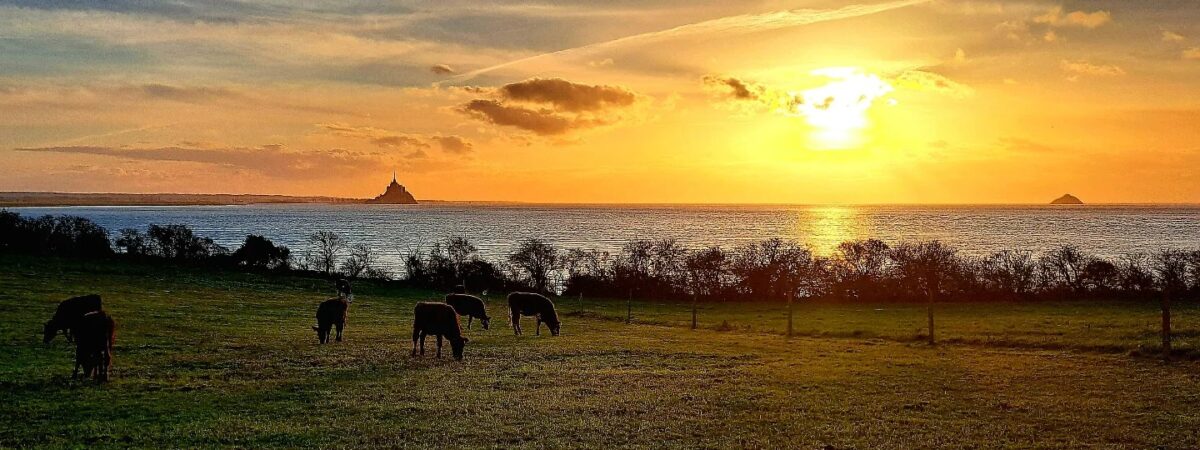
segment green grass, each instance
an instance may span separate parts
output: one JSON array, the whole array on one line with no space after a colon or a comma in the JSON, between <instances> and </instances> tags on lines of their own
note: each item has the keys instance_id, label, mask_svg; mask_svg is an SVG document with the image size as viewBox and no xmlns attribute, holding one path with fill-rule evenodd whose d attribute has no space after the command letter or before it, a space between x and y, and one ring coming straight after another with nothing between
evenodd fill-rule
<instances>
[{"instance_id":1,"label":"green grass","mask_svg":"<svg viewBox=\"0 0 1200 450\"><path fill-rule=\"evenodd\" d=\"M1008 447L1195 448L1200 445L1200 362L1167 362L1095 350L1152 344L1145 334L1156 318L1152 306L1128 304L957 305L939 310L945 337L958 343L933 347L912 341L924 319L920 308L806 305L797 311L797 330L814 337L783 338L781 309L763 304L741 312L732 306L706 306L700 313L703 328L692 332L686 305L635 302L635 324L624 325L624 303L559 299L564 316L563 336L511 336L498 298L492 298L493 330L471 332L465 362L409 357L411 304L433 293L358 283L345 342L319 346L310 327L315 306L333 291L323 280L118 264L105 266L67 261L9 258L0 263L0 447L535 447L732 447L853 448ZM72 350L62 339L43 347L37 334L58 300L85 292L100 292L119 325L113 381L103 386L71 380ZM1182 312L1179 326L1189 332L1194 310ZM714 331L725 320L733 331Z\"/></svg>"},{"instance_id":2,"label":"green grass","mask_svg":"<svg viewBox=\"0 0 1200 450\"><path fill-rule=\"evenodd\" d=\"M1121 353L1135 352L1144 353L1155 352L1161 344L1159 304L1155 301L1125 301L1097 300L1011 303L942 303L935 306L936 336L940 342L1016 348L1057 349ZM856 305L817 303L796 303L793 313L793 335L812 337L873 338L902 342L923 340L927 335L926 304L878 304ZM743 303L698 304L697 328L757 333L786 334L787 306L777 303ZM683 328L691 328L691 304L634 300L632 311L632 322ZM1193 353L1200 348L1200 304L1178 302L1173 308L1173 346L1182 352ZM627 314L626 301L565 298L557 301L558 307L568 316L625 322Z\"/></svg>"}]
</instances>

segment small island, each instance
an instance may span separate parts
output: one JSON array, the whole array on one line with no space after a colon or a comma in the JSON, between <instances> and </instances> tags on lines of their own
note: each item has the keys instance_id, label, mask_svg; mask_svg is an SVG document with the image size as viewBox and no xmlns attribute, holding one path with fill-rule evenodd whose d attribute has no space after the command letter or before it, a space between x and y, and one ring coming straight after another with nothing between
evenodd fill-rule
<instances>
[{"instance_id":1,"label":"small island","mask_svg":"<svg viewBox=\"0 0 1200 450\"><path fill-rule=\"evenodd\" d=\"M1070 194L1064 194L1064 195L1052 201L1050 204L1055 205L1082 205L1083 203L1080 199Z\"/></svg>"},{"instance_id":2,"label":"small island","mask_svg":"<svg viewBox=\"0 0 1200 450\"><path fill-rule=\"evenodd\" d=\"M386 189L384 193L372 199L366 200L365 203L370 204L416 204L418 203L413 196L403 185L399 184L394 173L393 179Z\"/></svg>"}]
</instances>

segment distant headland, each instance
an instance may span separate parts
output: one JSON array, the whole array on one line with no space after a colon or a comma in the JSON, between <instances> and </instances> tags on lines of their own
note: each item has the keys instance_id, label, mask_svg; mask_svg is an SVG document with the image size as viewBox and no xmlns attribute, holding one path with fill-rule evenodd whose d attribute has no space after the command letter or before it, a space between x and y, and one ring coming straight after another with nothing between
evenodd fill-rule
<instances>
[{"instance_id":1,"label":"distant headland","mask_svg":"<svg viewBox=\"0 0 1200 450\"><path fill-rule=\"evenodd\" d=\"M1064 194L1064 195L1052 201L1050 204L1055 205L1080 205L1084 203L1078 198L1070 194Z\"/></svg>"},{"instance_id":2,"label":"distant headland","mask_svg":"<svg viewBox=\"0 0 1200 450\"><path fill-rule=\"evenodd\" d=\"M161 193L140 194L126 193L77 193L55 192L0 192L0 207L39 207L62 206L216 206L262 204L362 204L364 199L313 196L297 196L242 194L195 194Z\"/></svg>"},{"instance_id":3,"label":"distant headland","mask_svg":"<svg viewBox=\"0 0 1200 450\"><path fill-rule=\"evenodd\" d=\"M0 207L108 206L217 206L267 204L417 204L418 202L408 190L398 182L394 173L393 178L383 194L371 199L318 196L301 196L246 194L119 193L24 192L0 192Z\"/></svg>"}]
</instances>

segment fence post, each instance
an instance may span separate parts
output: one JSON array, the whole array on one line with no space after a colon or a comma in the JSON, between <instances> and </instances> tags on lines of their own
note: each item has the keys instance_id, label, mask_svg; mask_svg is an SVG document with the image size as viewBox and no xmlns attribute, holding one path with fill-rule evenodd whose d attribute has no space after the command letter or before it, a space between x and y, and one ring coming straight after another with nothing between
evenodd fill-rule
<instances>
[{"instance_id":1,"label":"fence post","mask_svg":"<svg viewBox=\"0 0 1200 450\"><path fill-rule=\"evenodd\" d=\"M694 330L697 328L697 296L695 292L693 292L693 296L691 308L691 317L692 321L691 324L691 329Z\"/></svg>"},{"instance_id":2,"label":"fence post","mask_svg":"<svg viewBox=\"0 0 1200 450\"><path fill-rule=\"evenodd\" d=\"M626 324L630 324L632 315L632 290L630 290L628 299L627 300L627 313Z\"/></svg>"},{"instance_id":3,"label":"fence post","mask_svg":"<svg viewBox=\"0 0 1200 450\"><path fill-rule=\"evenodd\" d=\"M934 304L934 296L931 290L928 299L927 311L928 319L928 332L929 330L928 341L929 345L935 345L936 341L935 340L934 311L933 312Z\"/></svg>"},{"instance_id":4,"label":"fence post","mask_svg":"<svg viewBox=\"0 0 1200 450\"><path fill-rule=\"evenodd\" d=\"M1162 338L1163 355L1164 359L1169 359L1172 349L1171 322L1170 299L1170 287L1164 287L1163 297L1161 302L1162 326L1161 332Z\"/></svg>"},{"instance_id":5,"label":"fence post","mask_svg":"<svg viewBox=\"0 0 1200 450\"><path fill-rule=\"evenodd\" d=\"M793 303L794 293L787 296L787 323L786 336L790 339L793 335Z\"/></svg>"}]
</instances>

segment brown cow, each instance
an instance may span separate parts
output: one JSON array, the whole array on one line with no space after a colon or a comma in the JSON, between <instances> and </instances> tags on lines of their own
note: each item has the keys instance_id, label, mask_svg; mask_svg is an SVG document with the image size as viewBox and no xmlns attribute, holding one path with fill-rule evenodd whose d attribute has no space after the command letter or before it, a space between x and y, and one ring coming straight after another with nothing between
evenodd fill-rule
<instances>
[{"instance_id":1,"label":"brown cow","mask_svg":"<svg viewBox=\"0 0 1200 450\"><path fill-rule=\"evenodd\" d=\"M457 313L453 307L445 303L427 302L421 302L416 305L414 309L413 342L412 356L417 356L419 341L420 355L424 355L424 343L426 335L437 335L437 357L441 358L442 341L444 337L450 341L454 358L462 361L465 343L469 342L469 338L463 337Z\"/></svg>"},{"instance_id":2,"label":"brown cow","mask_svg":"<svg viewBox=\"0 0 1200 450\"><path fill-rule=\"evenodd\" d=\"M508 299L511 315L512 326L516 335L521 335L520 317L525 316L535 316L537 325L535 334L540 336L540 326L544 321L553 335L558 337L561 325L552 300L540 294L523 292L514 292L509 294Z\"/></svg>"},{"instance_id":3,"label":"brown cow","mask_svg":"<svg viewBox=\"0 0 1200 450\"><path fill-rule=\"evenodd\" d=\"M470 330L473 319L479 317L484 330L489 330L490 318L487 313L486 306L481 298L471 295L456 293L445 295L445 303L451 305L460 316L468 316L468 322L467 329Z\"/></svg>"}]
</instances>

